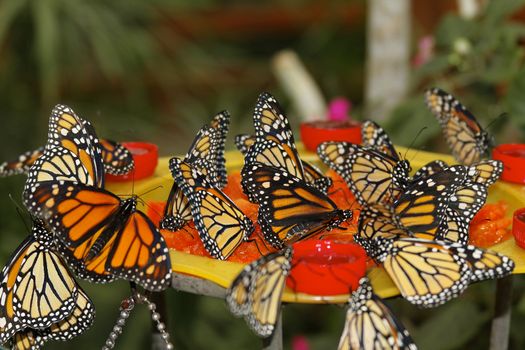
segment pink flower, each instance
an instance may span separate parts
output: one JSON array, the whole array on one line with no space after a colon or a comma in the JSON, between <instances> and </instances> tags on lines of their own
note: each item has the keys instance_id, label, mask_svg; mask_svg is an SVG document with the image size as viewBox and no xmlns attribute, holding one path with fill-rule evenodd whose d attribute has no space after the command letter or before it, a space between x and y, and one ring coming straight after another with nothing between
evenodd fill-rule
<instances>
[{"instance_id":1,"label":"pink flower","mask_svg":"<svg viewBox=\"0 0 525 350\"><path fill-rule=\"evenodd\" d=\"M432 57L434 52L434 44L435 44L433 36L423 36L419 41L418 46L418 50L412 62L413 66L417 68L422 65L429 61Z\"/></svg>"},{"instance_id":2,"label":"pink flower","mask_svg":"<svg viewBox=\"0 0 525 350\"><path fill-rule=\"evenodd\" d=\"M301 335L297 335L299 336L294 336L292 339L292 350L309 350L310 348L309 343L306 337Z\"/></svg>"},{"instance_id":3,"label":"pink flower","mask_svg":"<svg viewBox=\"0 0 525 350\"><path fill-rule=\"evenodd\" d=\"M350 101L343 97L334 98L329 104L328 109L328 120L337 121L346 121L349 117L349 113L351 110L352 105Z\"/></svg>"}]
</instances>

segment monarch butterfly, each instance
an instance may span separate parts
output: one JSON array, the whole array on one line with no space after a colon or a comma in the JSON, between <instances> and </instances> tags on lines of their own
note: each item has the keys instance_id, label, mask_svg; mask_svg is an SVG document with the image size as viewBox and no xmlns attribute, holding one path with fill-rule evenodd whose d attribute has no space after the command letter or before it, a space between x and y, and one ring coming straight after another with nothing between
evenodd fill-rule
<instances>
[{"instance_id":1,"label":"monarch butterfly","mask_svg":"<svg viewBox=\"0 0 525 350\"><path fill-rule=\"evenodd\" d=\"M223 192L208 181L206 176L186 162L175 157L170 159L169 166L173 177L189 202L194 222L205 248L214 258L223 260L228 258L242 242L250 236L254 229L252 222Z\"/></svg>"},{"instance_id":2,"label":"monarch butterfly","mask_svg":"<svg viewBox=\"0 0 525 350\"><path fill-rule=\"evenodd\" d=\"M167 246L159 232L145 214L136 209L137 197L133 196L123 201L113 194L102 189L104 171L101 165L100 154L96 151L97 137L89 123L82 123L70 109L66 107L54 111L51 118L48 144L44 153L35 163L29 174L23 194L24 203L31 213L45 219L65 247L61 251L66 253L66 260L81 278L86 278L94 282L106 282L116 277L134 281L151 290L163 290L171 283L171 268ZM77 137L63 139L70 132L74 132Z\"/></svg>"},{"instance_id":3,"label":"monarch butterfly","mask_svg":"<svg viewBox=\"0 0 525 350\"><path fill-rule=\"evenodd\" d=\"M454 166L412 183L391 206L370 206L360 214L359 229L358 233L355 237L356 242L362 245L365 250L369 249L368 240L377 236L384 236L415 235L425 238L434 238L445 219L446 211L453 195L464 182L467 175L467 169L463 166ZM388 226L379 227L383 223Z\"/></svg>"},{"instance_id":4,"label":"monarch butterfly","mask_svg":"<svg viewBox=\"0 0 525 350\"><path fill-rule=\"evenodd\" d=\"M255 142L248 150L245 156L245 167L257 162L276 167L284 170L302 180L308 181L308 176L305 172L303 163L299 157L292 132L289 123L276 99L268 93L262 93L259 97L256 105L254 114ZM321 190L327 189L328 180L320 180L316 182L314 178L313 184ZM241 183L244 191L252 202L256 200L254 195L250 193L243 179ZM320 175L318 174L311 174L316 178Z\"/></svg>"},{"instance_id":5,"label":"monarch butterfly","mask_svg":"<svg viewBox=\"0 0 525 350\"><path fill-rule=\"evenodd\" d=\"M425 308L438 306L461 294L466 288L471 279L473 273L467 261L450 248L453 243L449 244L442 242L417 238L401 237L392 239L381 237L376 237L370 243L375 246L370 256L378 263L382 263L384 268L404 298L411 303Z\"/></svg>"},{"instance_id":6,"label":"monarch butterfly","mask_svg":"<svg viewBox=\"0 0 525 350\"><path fill-rule=\"evenodd\" d=\"M339 342L338 350L363 349L406 349L415 350L417 348L408 332L404 327L397 319L389 308L378 296L374 294L368 278L364 277L359 282L360 284L357 290L353 292L350 298L346 318L345 326Z\"/></svg>"},{"instance_id":7,"label":"monarch butterfly","mask_svg":"<svg viewBox=\"0 0 525 350\"><path fill-rule=\"evenodd\" d=\"M129 150L121 144L111 140L105 139L100 139L99 145L104 168L107 173L115 175L120 175L125 174L132 170L134 166L133 158ZM45 147L40 147L35 150L26 152L19 156L16 160L5 162L0 165L0 177L22 174L27 174L34 163L45 151ZM62 113L75 113L66 106L56 105L52 114L58 116ZM75 117L79 120L74 122L68 129L72 129L78 126L81 121L85 126L90 123L77 116ZM70 141L76 136L75 132L64 135L64 142L69 139Z\"/></svg>"},{"instance_id":8,"label":"monarch butterfly","mask_svg":"<svg viewBox=\"0 0 525 350\"><path fill-rule=\"evenodd\" d=\"M95 312L94 306L89 298L82 289L79 288L79 292L77 298L75 307L72 313L61 321L53 324L47 328L41 329L36 329L28 328L15 334L12 341L14 349L39 349L46 341L54 340L67 341L81 334L91 326L94 320Z\"/></svg>"},{"instance_id":9,"label":"monarch butterfly","mask_svg":"<svg viewBox=\"0 0 525 350\"><path fill-rule=\"evenodd\" d=\"M62 259L55 251L53 237L42 221L34 219L31 235L25 239L15 251L2 271L0 277L0 343L4 343L16 333L28 328L44 328L49 327L54 323L61 321L73 312L80 289L66 267Z\"/></svg>"},{"instance_id":10,"label":"monarch butterfly","mask_svg":"<svg viewBox=\"0 0 525 350\"><path fill-rule=\"evenodd\" d=\"M417 170L412 179L415 180L426 178L444 169L449 166L443 161L441 160L435 160L428 163L419 169Z\"/></svg>"},{"instance_id":11,"label":"monarch butterfly","mask_svg":"<svg viewBox=\"0 0 525 350\"><path fill-rule=\"evenodd\" d=\"M210 124L201 128L197 134L184 159L189 164L195 167L202 173L207 176L208 180L220 189L224 188L227 183L227 176L225 166L224 151L226 135L229 125L230 118L228 112L224 111L215 116ZM160 223L160 227L172 231L176 231L183 227L186 223L192 219L190 206L186 198L176 182L174 182L167 200L163 218Z\"/></svg>"},{"instance_id":12,"label":"monarch butterfly","mask_svg":"<svg viewBox=\"0 0 525 350\"><path fill-rule=\"evenodd\" d=\"M397 159L373 149L360 146L345 142L324 142L318 146L317 152L322 161L342 176L351 189L357 200L362 206L366 206L376 204L389 205L394 202L404 189L408 186L410 166L407 161Z\"/></svg>"},{"instance_id":13,"label":"monarch butterfly","mask_svg":"<svg viewBox=\"0 0 525 350\"><path fill-rule=\"evenodd\" d=\"M303 166L305 177L306 182L312 185L317 188L322 192L326 194L329 188L332 184L332 179L326 176L314 165L306 161L301 159L301 162ZM247 154L250 147L254 144L256 140L255 136L250 135L246 134L240 134L235 137L235 144L238 149L243 155Z\"/></svg>"},{"instance_id":14,"label":"monarch butterfly","mask_svg":"<svg viewBox=\"0 0 525 350\"><path fill-rule=\"evenodd\" d=\"M268 242L278 249L319 232L337 227L343 222L352 219L353 215L352 210L344 210L338 209L334 202L319 190L309 185L299 178L281 169L259 163L255 163L244 167L241 174L250 192L254 194L259 204L258 215L258 220L265 238Z\"/></svg>"},{"instance_id":15,"label":"monarch butterfly","mask_svg":"<svg viewBox=\"0 0 525 350\"><path fill-rule=\"evenodd\" d=\"M466 165L470 165L480 160L488 152L489 148L492 144L492 140L489 134L480 125L474 116L458 101L453 96L438 88L431 88L425 92L426 105L439 121L444 134L445 139L451 150L453 155L457 161Z\"/></svg>"},{"instance_id":16,"label":"monarch butterfly","mask_svg":"<svg viewBox=\"0 0 525 350\"><path fill-rule=\"evenodd\" d=\"M492 160L484 160L468 168L468 176L464 184L459 187L450 199L448 207L446 211L446 219L442 224L442 228L438 230L436 238L466 244L469 236L469 224L473 217L481 208L485 204L487 196L487 188L499 178L503 168L501 162Z\"/></svg>"},{"instance_id":17,"label":"monarch butterfly","mask_svg":"<svg viewBox=\"0 0 525 350\"><path fill-rule=\"evenodd\" d=\"M285 284L286 278L289 274L291 269L291 260L293 252L292 248L287 247L280 251L269 254L258 259L245 267L234 280L227 292L226 300L230 310L237 317L244 316L249 326L258 336L265 337L271 336L280 313L281 299Z\"/></svg>"}]
</instances>

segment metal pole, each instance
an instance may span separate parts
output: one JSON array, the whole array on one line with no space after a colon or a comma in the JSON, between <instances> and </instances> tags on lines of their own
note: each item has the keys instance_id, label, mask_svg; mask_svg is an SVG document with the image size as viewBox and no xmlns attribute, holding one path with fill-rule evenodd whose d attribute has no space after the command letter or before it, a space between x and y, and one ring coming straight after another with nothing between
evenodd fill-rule
<instances>
[{"instance_id":1,"label":"metal pole","mask_svg":"<svg viewBox=\"0 0 525 350\"><path fill-rule=\"evenodd\" d=\"M496 283L496 289L495 310L492 322L490 341L490 350L504 350L508 349L508 345L510 325L511 311L512 287L512 282L513 276L511 275L504 278L498 279Z\"/></svg>"}]
</instances>

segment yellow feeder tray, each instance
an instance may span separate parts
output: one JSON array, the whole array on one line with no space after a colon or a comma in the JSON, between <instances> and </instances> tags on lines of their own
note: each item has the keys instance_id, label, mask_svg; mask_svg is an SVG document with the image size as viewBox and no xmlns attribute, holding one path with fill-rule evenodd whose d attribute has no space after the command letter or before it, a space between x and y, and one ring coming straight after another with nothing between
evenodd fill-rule
<instances>
[{"instance_id":1,"label":"yellow feeder tray","mask_svg":"<svg viewBox=\"0 0 525 350\"><path fill-rule=\"evenodd\" d=\"M240 263L216 260L206 257L189 254L171 249L170 253L173 271L213 282L222 287L227 288L245 265ZM153 176L147 179L137 181L133 184L129 182L119 183L108 183L107 187L111 191L118 194L129 194L133 191L139 195L158 186L162 186L160 190L148 192L142 198L145 202L156 201L165 201L173 183L172 177L168 168L169 157L159 159L159 163ZM525 186L515 185L499 181L490 187L487 202L496 202L503 199L509 206L509 216L517 209L525 206ZM399 295L399 291L382 267L374 267L367 272L374 289L375 293L384 298ZM348 300L349 294L330 296L320 296L294 292L287 287L281 299L286 302L303 303L344 303ZM417 169L433 160L440 159L450 164L456 163L452 157L448 155L407 149L398 146L398 151L402 154L406 154L406 159L410 161L413 168ZM525 273L525 251L516 245L514 239L510 239L490 248L490 249L504 254L513 259L516 265L514 274ZM242 155L236 151L228 151L225 156L227 166L229 171L239 171L243 164ZM299 151L303 159L321 165L316 153L307 152L299 145Z\"/></svg>"}]
</instances>

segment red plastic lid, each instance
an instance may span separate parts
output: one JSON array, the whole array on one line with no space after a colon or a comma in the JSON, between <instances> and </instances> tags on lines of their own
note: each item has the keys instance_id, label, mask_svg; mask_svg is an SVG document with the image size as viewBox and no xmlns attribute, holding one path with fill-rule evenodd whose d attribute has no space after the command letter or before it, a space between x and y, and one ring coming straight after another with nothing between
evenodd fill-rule
<instances>
[{"instance_id":1,"label":"red plastic lid","mask_svg":"<svg viewBox=\"0 0 525 350\"><path fill-rule=\"evenodd\" d=\"M121 182L144 179L154 174L158 161L158 146L154 144L145 142L122 142L122 145L126 147L132 154L134 162L134 169L127 174L118 176L107 174L105 178L107 181L114 182Z\"/></svg>"},{"instance_id":2,"label":"red plastic lid","mask_svg":"<svg viewBox=\"0 0 525 350\"><path fill-rule=\"evenodd\" d=\"M339 243L329 240L317 240L311 239L298 242L292 246L294 249L292 261L292 268L290 276L287 280L287 286L297 292L301 292L314 295L333 295L346 294L354 290L358 287L360 278L364 276L366 272L366 253L362 247L356 244L350 243Z\"/></svg>"},{"instance_id":3,"label":"red plastic lid","mask_svg":"<svg viewBox=\"0 0 525 350\"><path fill-rule=\"evenodd\" d=\"M503 144L494 148L492 152L492 159L503 161L504 169L501 178L502 180L517 183L525 183L525 162L525 144Z\"/></svg>"},{"instance_id":4,"label":"red plastic lid","mask_svg":"<svg viewBox=\"0 0 525 350\"><path fill-rule=\"evenodd\" d=\"M317 146L323 142L330 141L344 141L357 144L361 144L362 140L361 131L361 124L353 121L316 121L314 122L301 123L300 128L301 139L306 149L313 152L316 152Z\"/></svg>"},{"instance_id":5,"label":"red plastic lid","mask_svg":"<svg viewBox=\"0 0 525 350\"><path fill-rule=\"evenodd\" d=\"M514 236L517 245L525 250L525 208L520 208L515 211L513 215L513 219L512 232Z\"/></svg>"}]
</instances>

